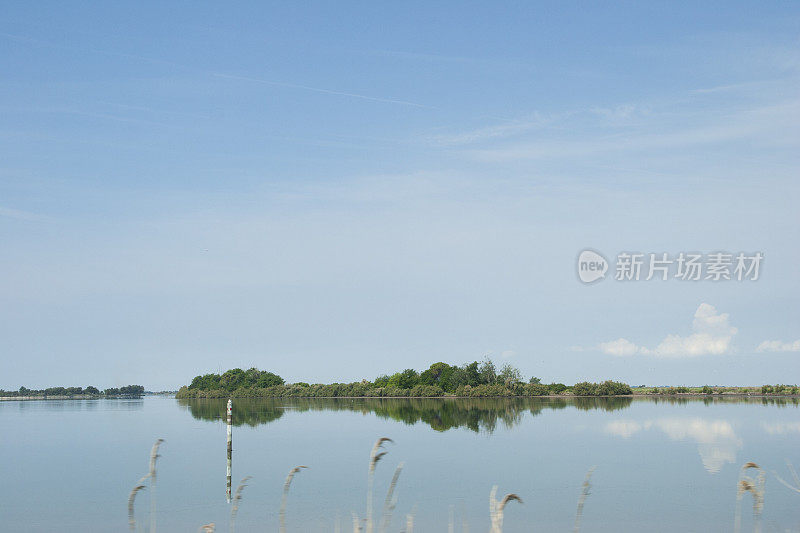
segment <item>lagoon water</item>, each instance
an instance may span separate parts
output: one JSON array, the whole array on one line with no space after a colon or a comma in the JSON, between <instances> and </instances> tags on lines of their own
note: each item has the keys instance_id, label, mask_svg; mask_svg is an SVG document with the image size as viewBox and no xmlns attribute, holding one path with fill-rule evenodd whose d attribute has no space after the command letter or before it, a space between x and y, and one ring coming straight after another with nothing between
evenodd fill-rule
<instances>
[{"instance_id":1,"label":"lagoon water","mask_svg":"<svg viewBox=\"0 0 800 533\"><path fill-rule=\"evenodd\" d=\"M289 531L352 531L352 513L365 517L369 453L377 437L393 438L376 468L374 505L378 518L395 466L405 463L396 490L398 500L389 531L403 531L407 514L413 514L415 532L452 531L489 531L489 492L497 484L500 495L516 492L525 502L507 504L504 532L572 531L581 486L589 468L596 465L583 513L581 531L733 531L740 466L753 460L766 471L765 501L761 523L763 531L800 531L800 495L781 485L774 472L791 482L786 460L800 466L800 411L797 399L656 400L652 399L540 399L525 400L337 399L235 400L234 408L232 472L234 492L241 478L252 476L243 490L236 525L236 531L277 531L284 479L292 466L307 465L295 478L289 492L286 522ZM224 400L180 400L164 397L149 397L139 400L53 400L0 402L2 452L0 476L0 531L127 532L127 501L131 488L148 471L150 448L156 438L165 438L159 457L156 495L158 532L197 531L200 526L215 521L218 531L228 531L231 506L226 500L226 432ZM141 532L149 529L150 488L137 495L135 516ZM752 497L746 493L742 501L742 531L753 530Z\"/></svg>"}]
</instances>

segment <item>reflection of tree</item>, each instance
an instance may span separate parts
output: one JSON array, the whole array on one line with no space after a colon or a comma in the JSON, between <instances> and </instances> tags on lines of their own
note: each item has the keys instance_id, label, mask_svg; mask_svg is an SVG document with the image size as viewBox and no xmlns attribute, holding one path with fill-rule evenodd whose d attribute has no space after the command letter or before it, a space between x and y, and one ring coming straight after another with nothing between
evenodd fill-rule
<instances>
[{"instance_id":1,"label":"reflection of tree","mask_svg":"<svg viewBox=\"0 0 800 533\"><path fill-rule=\"evenodd\" d=\"M657 404L661 402L673 405L683 405L695 402L702 402L706 405L719 404L746 404L785 407L792 406L797 408L800 403L800 398L796 397L766 397L758 396L750 397L742 395L708 395L701 397L696 396L684 397L656 396L652 397L634 397L635 401L649 401Z\"/></svg>"},{"instance_id":2,"label":"reflection of tree","mask_svg":"<svg viewBox=\"0 0 800 533\"><path fill-rule=\"evenodd\" d=\"M233 402L232 417L232 425L237 426L245 425L256 426L269 423L281 417L285 411L273 400L245 399L239 399ZM215 421L225 421L227 417L227 399L178 399L179 405L186 407L194 418L202 420Z\"/></svg>"},{"instance_id":3,"label":"reflection of tree","mask_svg":"<svg viewBox=\"0 0 800 533\"><path fill-rule=\"evenodd\" d=\"M630 406L633 400L631 397L577 397L573 399L573 403L576 408L583 410L599 409L610 412L624 409Z\"/></svg>"},{"instance_id":4,"label":"reflection of tree","mask_svg":"<svg viewBox=\"0 0 800 533\"><path fill-rule=\"evenodd\" d=\"M599 409L610 411L626 408L632 401L630 397L592 398L566 398L292 398L282 399L262 398L258 399L240 398L233 401L233 425L238 426L244 424L254 426L268 423L281 417L287 408L297 411L354 411L400 421L410 426L422 422L438 432L463 427L476 432L493 432L500 424L509 428L520 423L526 411L536 416L546 409L561 409L572 407L584 410ZM179 405L186 407L194 418L205 420L226 420L226 399L178 399Z\"/></svg>"}]
</instances>

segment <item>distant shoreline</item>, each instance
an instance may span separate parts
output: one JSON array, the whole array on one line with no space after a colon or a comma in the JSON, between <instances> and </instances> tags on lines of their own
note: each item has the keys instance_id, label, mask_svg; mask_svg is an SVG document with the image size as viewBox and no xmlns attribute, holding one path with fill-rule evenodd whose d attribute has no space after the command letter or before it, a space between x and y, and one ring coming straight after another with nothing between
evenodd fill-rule
<instances>
[{"instance_id":1,"label":"distant shoreline","mask_svg":"<svg viewBox=\"0 0 800 533\"><path fill-rule=\"evenodd\" d=\"M0 401L70 400L111 400L142 399L146 396L154 396L171 397L175 399L194 400L235 398L240 399L431 399L435 400L462 399L510 399L545 398L549 399L590 398L643 398L666 399L684 398L703 399L738 398L787 399L800 399L800 394L729 393L715 394L693 393L678 393L674 394L660 393L637 393L626 395L609 395L585 396L570 394L527 396L520 395L514 396L505 395L491 396L461 396L453 395L431 396L282 396L242 396L228 395L197 397L188 397L176 398L174 393L159 393L140 396L99 397L95 396L58 396L44 397L40 396L20 397L0 397Z\"/></svg>"},{"instance_id":2,"label":"distant shoreline","mask_svg":"<svg viewBox=\"0 0 800 533\"><path fill-rule=\"evenodd\" d=\"M443 400L454 399L519 399L536 398L559 399L579 398L583 399L590 398L645 398L664 399L687 398L706 399L741 398L792 399L800 399L800 394L777 394L743 393L706 394L700 393L678 393L674 394L660 393L636 393L624 395L586 395L564 394L536 395L537 396L523 395L468 396L464 395L416 396L286 396L239 396L235 394L204 396L180 396L175 399L192 400L240 399L388 399L439 399Z\"/></svg>"},{"instance_id":3,"label":"distant shoreline","mask_svg":"<svg viewBox=\"0 0 800 533\"><path fill-rule=\"evenodd\" d=\"M98 400L107 399L111 400L122 399L141 399L146 395L134 395L128 396L122 395L116 396L94 395L56 395L54 396L0 396L0 401L5 401L22 400L26 401L39 400Z\"/></svg>"}]
</instances>

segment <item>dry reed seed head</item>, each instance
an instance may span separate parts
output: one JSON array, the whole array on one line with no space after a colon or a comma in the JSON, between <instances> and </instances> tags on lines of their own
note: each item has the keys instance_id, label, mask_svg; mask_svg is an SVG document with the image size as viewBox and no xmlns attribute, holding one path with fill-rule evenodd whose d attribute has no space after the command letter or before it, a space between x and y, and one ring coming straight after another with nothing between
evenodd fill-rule
<instances>
[{"instance_id":1,"label":"dry reed seed head","mask_svg":"<svg viewBox=\"0 0 800 533\"><path fill-rule=\"evenodd\" d=\"M199 531L203 533L214 533L215 531L215 523L211 523L204 525L199 528Z\"/></svg>"},{"instance_id":2,"label":"dry reed seed head","mask_svg":"<svg viewBox=\"0 0 800 533\"><path fill-rule=\"evenodd\" d=\"M299 466L295 467L289 472L285 481L284 488L285 491L288 491L295 474L299 473L301 469L307 469L308 467L304 465Z\"/></svg>"},{"instance_id":3,"label":"dry reed seed head","mask_svg":"<svg viewBox=\"0 0 800 533\"><path fill-rule=\"evenodd\" d=\"M241 495L243 490L247 485L247 481L248 481L253 477L249 476L246 476L241 480L239 485L236 490L234 499L238 502L240 499L241 501Z\"/></svg>"},{"instance_id":4,"label":"dry reed seed head","mask_svg":"<svg viewBox=\"0 0 800 533\"><path fill-rule=\"evenodd\" d=\"M507 503L511 501L517 501L522 504L523 500L517 495L513 493L506 495L500 503L498 507L499 510L502 511Z\"/></svg>"},{"instance_id":5,"label":"dry reed seed head","mask_svg":"<svg viewBox=\"0 0 800 533\"><path fill-rule=\"evenodd\" d=\"M133 503L134 500L138 491L145 489L147 487L144 485L136 485L131 491L129 497L129 503Z\"/></svg>"},{"instance_id":6,"label":"dry reed seed head","mask_svg":"<svg viewBox=\"0 0 800 533\"><path fill-rule=\"evenodd\" d=\"M376 442L374 449L376 449L382 447L383 443L388 442L394 443L394 442L391 438L385 437L380 437Z\"/></svg>"},{"instance_id":7,"label":"dry reed seed head","mask_svg":"<svg viewBox=\"0 0 800 533\"><path fill-rule=\"evenodd\" d=\"M165 440L159 437L154 444L151 450L150 461L150 476L155 478L156 466L157 457L161 457L158 453L159 447Z\"/></svg>"},{"instance_id":8,"label":"dry reed seed head","mask_svg":"<svg viewBox=\"0 0 800 533\"><path fill-rule=\"evenodd\" d=\"M382 437L378 439L373 447L370 455L373 457L376 455L385 442L389 442L393 443L395 442L391 439L387 437Z\"/></svg>"},{"instance_id":9,"label":"dry reed seed head","mask_svg":"<svg viewBox=\"0 0 800 533\"><path fill-rule=\"evenodd\" d=\"M382 452L373 456L371 463L373 467L380 459L388 453L389 452Z\"/></svg>"}]
</instances>

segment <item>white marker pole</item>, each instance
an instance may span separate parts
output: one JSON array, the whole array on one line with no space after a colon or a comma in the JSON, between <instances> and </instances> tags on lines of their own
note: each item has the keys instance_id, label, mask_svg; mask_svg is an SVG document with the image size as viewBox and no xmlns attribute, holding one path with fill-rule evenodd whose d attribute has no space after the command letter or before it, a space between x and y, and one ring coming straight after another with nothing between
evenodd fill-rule
<instances>
[{"instance_id":1,"label":"white marker pole","mask_svg":"<svg viewBox=\"0 0 800 533\"><path fill-rule=\"evenodd\" d=\"M227 464L226 487L226 497L227 503L231 503L231 487L232 465L232 401L230 398L227 403Z\"/></svg>"}]
</instances>

